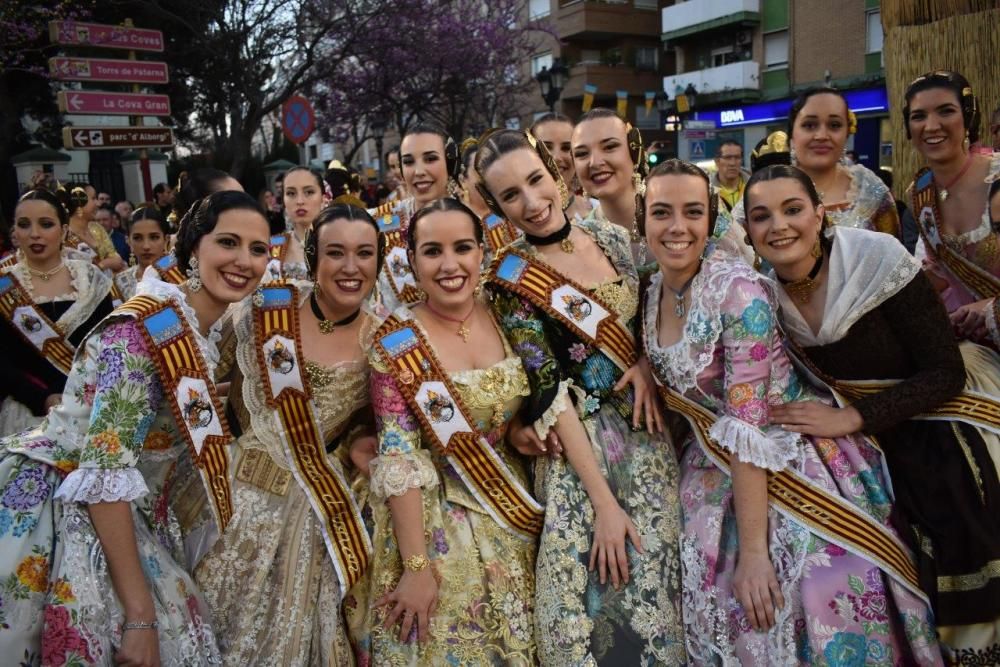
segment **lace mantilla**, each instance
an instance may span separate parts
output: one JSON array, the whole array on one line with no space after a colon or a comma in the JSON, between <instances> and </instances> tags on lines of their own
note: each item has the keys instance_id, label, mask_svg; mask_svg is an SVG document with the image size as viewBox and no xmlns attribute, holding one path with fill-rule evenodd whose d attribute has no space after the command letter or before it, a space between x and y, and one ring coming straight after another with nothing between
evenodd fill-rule
<instances>
[{"instance_id":1,"label":"lace mantilla","mask_svg":"<svg viewBox=\"0 0 1000 667\"><path fill-rule=\"evenodd\" d=\"M19 262L9 269L29 293L36 304L62 301L72 301L72 304L55 323L66 336L74 331L89 318L98 305L110 291L112 281L101 270L91 263L73 259L63 259L70 274L73 292L51 297L38 297L33 294L34 288L30 272Z\"/></svg>"},{"instance_id":2,"label":"lace mantilla","mask_svg":"<svg viewBox=\"0 0 1000 667\"><path fill-rule=\"evenodd\" d=\"M776 472L783 470L790 462L798 458L800 445L798 434L787 431L777 426L770 426L763 430L735 417L727 415L719 418L710 428L709 436L727 450L735 454L741 462L748 463L760 468Z\"/></svg>"},{"instance_id":3,"label":"lace mantilla","mask_svg":"<svg viewBox=\"0 0 1000 667\"><path fill-rule=\"evenodd\" d=\"M115 275L113 279L122 296L123 300L127 300L134 295L139 278L138 274L139 265L129 267Z\"/></svg>"},{"instance_id":4,"label":"lace mantilla","mask_svg":"<svg viewBox=\"0 0 1000 667\"><path fill-rule=\"evenodd\" d=\"M438 485L438 473L427 451L421 450L413 453L396 453L379 456L370 462L370 490L373 495L383 498L403 495L413 488L431 489Z\"/></svg>"},{"instance_id":5,"label":"lace mantilla","mask_svg":"<svg viewBox=\"0 0 1000 667\"><path fill-rule=\"evenodd\" d=\"M873 172L862 165L853 165L849 167L838 167L846 170L851 180L844 202L832 203L825 208L833 225L864 229L873 229L872 222L882 203L889 194L888 188Z\"/></svg>"},{"instance_id":6,"label":"lace mantilla","mask_svg":"<svg viewBox=\"0 0 1000 667\"><path fill-rule=\"evenodd\" d=\"M185 294L178 286L159 280L155 275L155 271L150 267L144 274L142 279L136 287L136 295L147 295L162 300L169 300L177 305L191 328L196 342L208 367L208 377L214 377L216 367L220 358L218 344L221 340L223 319L222 317L210 327L207 337L200 334L200 326L196 312L190 305Z\"/></svg>"},{"instance_id":7,"label":"lace mantilla","mask_svg":"<svg viewBox=\"0 0 1000 667\"><path fill-rule=\"evenodd\" d=\"M141 472L135 468L109 469L84 467L72 471L60 486L55 494L55 498L67 503L80 503L91 504L105 502L131 502L148 494L149 490Z\"/></svg>"},{"instance_id":8,"label":"lace mantilla","mask_svg":"<svg viewBox=\"0 0 1000 667\"><path fill-rule=\"evenodd\" d=\"M681 339L665 349L659 345L655 314L658 310L662 288L662 274L658 272L652 276L646 296L646 315L642 324L648 353L661 359L655 365L666 377L660 378L681 394L696 388L698 377L712 362L715 348L723 332L722 303L729 293L732 283L738 279L764 284L766 289L773 292L773 284L743 262L727 261L728 256L719 248L703 262L701 270L695 277L690 288L691 302Z\"/></svg>"},{"instance_id":9,"label":"lace mantilla","mask_svg":"<svg viewBox=\"0 0 1000 667\"><path fill-rule=\"evenodd\" d=\"M540 439L544 440L547 436L550 429L554 426L562 412L568 408L572 407L572 403L569 396L569 390L574 387L571 379L563 379L559 384L556 395L550 405L545 411L533 424L536 433Z\"/></svg>"}]
</instances>

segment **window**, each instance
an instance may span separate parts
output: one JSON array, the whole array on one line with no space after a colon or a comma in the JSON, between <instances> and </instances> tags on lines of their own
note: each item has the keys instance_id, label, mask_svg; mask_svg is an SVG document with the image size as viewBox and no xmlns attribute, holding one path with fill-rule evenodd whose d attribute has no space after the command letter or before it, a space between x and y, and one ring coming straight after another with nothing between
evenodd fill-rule
<instances>
[{"instance_id":1,"label":"window","mask_svg":"<svg viewBox=\"0 0 1000 667\"><path fill-rule=\"evenodd\" d=\"M658 10L658 0L634 0L634 6L639 9L645 9Z\"/></svg>"},{"instance_id":2,"label":"window","mask_svg":"<svg viewBox=\"0 0 1000 667\"><path fill-rule=\"evenodd\" d=\"M788 58L789 36L787 30L783 30L764 35L764 53L765 69L777 69L787 67L788 63Z\"/></svg>"},{"instance_id":3,"label":"window","mask_svg":"<svg viewBox=\"0 0 1000 667\"><path fill-rule=\"evenodd\" d=\"M873 53L882 52L883 48L883 32L879 10L866 12L866 53Z\"/></svg>"},{"instance_id":4,"label":"window","mask_svg":"<svg viewBox=\"0 0 1000 667\"><path fill-rule=\"evenodd\" d=\"M658 67L658 48L654 47L637 47L635 50L635 65L636 69L651 71L656 71Z\"/></svg>"},{"instance_id":5,"label":"window","mask_svg":"<svg viewBox=\"0 0 1000 667\"><path fill-rule=\"evenodd\" d=\"M597 64L601 62L601 54L600 50L592 49L581 49L580 62L582 64Z\"/></svg>"},{"instance_id":6,"label":"window","mask_svg":"<svg viewBox=\"0 0 1000 667\"><path fill-rule=\"evenodd\" d=\"M529 0L529 20L535 20L550 15L550 0Z\"/></svg>"},{"instance_id":7,"label":"window","mask_svg":"<svg viewBox=\"0 0 1000 667\"><path fill-rule=\"evenodd\" d=\"M553 57L551 51L531 57L531 75L533 79L543 68L551 68L553 63Z\"/></svg>"},{"instance_id":8,"label":"window","mask_svg":"<svg viewBox=\"0 0 1000 667\"><path fill-rule=\"evenodd\" d=\"M713 49L711 52L711 62L710 67L719 67L733 62L734 56L734 48L732 45Z\"/></svg>"}]
</instances>

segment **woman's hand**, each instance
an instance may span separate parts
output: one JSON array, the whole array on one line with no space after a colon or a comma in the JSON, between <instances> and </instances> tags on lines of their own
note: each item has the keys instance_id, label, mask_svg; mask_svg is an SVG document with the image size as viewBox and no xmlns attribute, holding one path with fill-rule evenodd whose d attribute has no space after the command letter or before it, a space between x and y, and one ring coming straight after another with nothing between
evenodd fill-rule
<instances>
[{"instance_id":1,"label":"woman's hand","mask_svg":"<svg viewBox=\"0 0 1000 667\"><path fill-rule=\"evenodd\" d=\"M430 619L436 608L438 599L438 583L430 566L418 571L405 570L396 588L375 603L375 607L389 607L384 624L385 629L392 628L397 622L401 622L399 642L408 642L414 628L416 629L418 640L422 643L428 638Z\"/></svg>"},{"instance_id":2,"label":"woman's hand","mask_svg":"<svg viewBox=\"0 0 1000 667\"><path fill-rule=\"evenodd\" d=\"M360 472L364 477L370 477L370 462L377 456L377 440L375 436L370 435L355 439L350 446L349 457L352 463Z\"/></svg>"},{"instance_id":3,"label":"woman's hand","mask_svg":"<svg viewBox=\"0 0 1000 667\"><path fill-rule=\"evenodd\" d=\"M770 406L770 423L777 424L789 431L821 437L832 438L840 437L861 431L864 425L863 419L858 411L852 406L841 408L833 407L817 401L804 401Z\"/></svg>"},{"instance_id":4,"label":"woman's hand","mask_svg":"<svg viewBox=\"0 0 1000 667\"><path fill-rule=\"evenodd\" d=\"M102 269L108 269L115 273L120 271L125 268L125 262L117 253L102 260L98 262L98 267Z\"/></svg>"},{"instance_id":5,"label":"woman's hand","mask_svg":"<svg viewBox=\"0 0 1000 667\"><path fill-rule=\"evenodd\" d=\"M128 667L159 667L160 663L158 633L156 629L148 628L123 630L121 646L114 655L114 661L116 665L122 665Z\"/></svg>"},{"instance_id":6,"label":"woman's hand","mask_svg":"<svg viewBox=\"0 0 1000 667\"><path fill-rule=\"evenodd\" d=\"M949 317L957 336L964 339L979 340L978 334L986 329L986 313L993 303L993 299L986 299L961 306L951 313Z\"/></svg>"},{"instance_id":7,"label":"woman's hand","mask_svg":"<svg viewBox=\"0 0 1000 667\"><path fill-rule=\"evenodd\" d=\"M733 581L734 593L744 609L751 626L758 631L766 631L775 625L775 610L783 609L785 602L776 578L773 566L766 552L740 553Z\"/></svg>"},{"instance_id":8,"label":"woman's hand","mask_svg":"<svg viewBox=\"0 0 1000 667\"><path fill-rule=\"evenodd\" d=\"M606 584L609 575L612 584L616 590L629 583L629 570L625 538L629 537L639 554L643 552L638 532L631 520L616 501L604 507L595 507L594 537L591 549L589 568L592 572L597 565L601 585Z\"/></svg>"},{"instance_id":9,"label":"woman's hand","mask_svg":"<svg viewBox=\"0 0 1000 667\"><path fill-rule=\"evenodd\" d=\"M633 425L634 430L640 428L642 416L645 415L647 429L650 434L663 432L663 419L660 413L657 394L647 358L643 355L636 364L629 368L614 387L614 391L622 391L631 382L634 392Z\"/></svg>"},{"instance_id":10,"label":"woman's hand","mask_svg":"<svg viewBox=\"0 0 1000 667\"><path fill-rule=\"evenodd\" d=\"M520 417L516 414L510 421L508 432L508 440L515 450L526 456L539 456L547 454L554 458L562 454L562 446L554 429L550 429L544 441L539 438L533 424L524 425Z\"/></svg>"}]
</instances>

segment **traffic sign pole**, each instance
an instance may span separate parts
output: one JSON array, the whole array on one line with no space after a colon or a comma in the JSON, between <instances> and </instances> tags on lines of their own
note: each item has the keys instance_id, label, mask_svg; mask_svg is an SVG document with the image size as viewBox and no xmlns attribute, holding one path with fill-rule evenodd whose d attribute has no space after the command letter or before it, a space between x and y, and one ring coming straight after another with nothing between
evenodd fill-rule
<instances>
[{"instance_id":1,"label":"traffic sign pole","mask_svg":"<svg viewBox=\"0 0 1000 667\"><path fill-rule=\"evenodd\" d=\"M148 152L146 148L139 149L139 161L145 201L153 202L153 188L150 169ZM142 122L142 116L130 116L130 125L141 126ZM131 61L137 61L137 56L135 50L128 51L128 59ZM129 29L134 27L133 21L129 18L124 21L125 27ZM139 84L133 84L132 92L138 94L141 90Z\"/></svg>"}]
</instances>

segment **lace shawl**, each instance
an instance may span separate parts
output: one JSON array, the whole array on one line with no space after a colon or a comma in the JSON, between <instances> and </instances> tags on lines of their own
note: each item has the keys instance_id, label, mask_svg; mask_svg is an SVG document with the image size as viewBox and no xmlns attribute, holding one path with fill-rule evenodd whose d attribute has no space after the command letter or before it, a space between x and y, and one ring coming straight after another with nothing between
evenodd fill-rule
<instances>
[{"instance_id":1,"label":"lace shawl","mask_svg":"<svg viewBox=\"0 0 1000 667\"><path fill-rule=\"evenodd\" d=\"M99 269L91 263L74 259L63 259L71 278L72 293L50 297L32 297L35 303L42 303L60 301L74 301L55 323L67 337L86 321L109 292L111 287L111 280ZM18 262L7 270L13 274L30 295L33 291L33 284L30 272Z\"/></svg>"}]
</instances>

